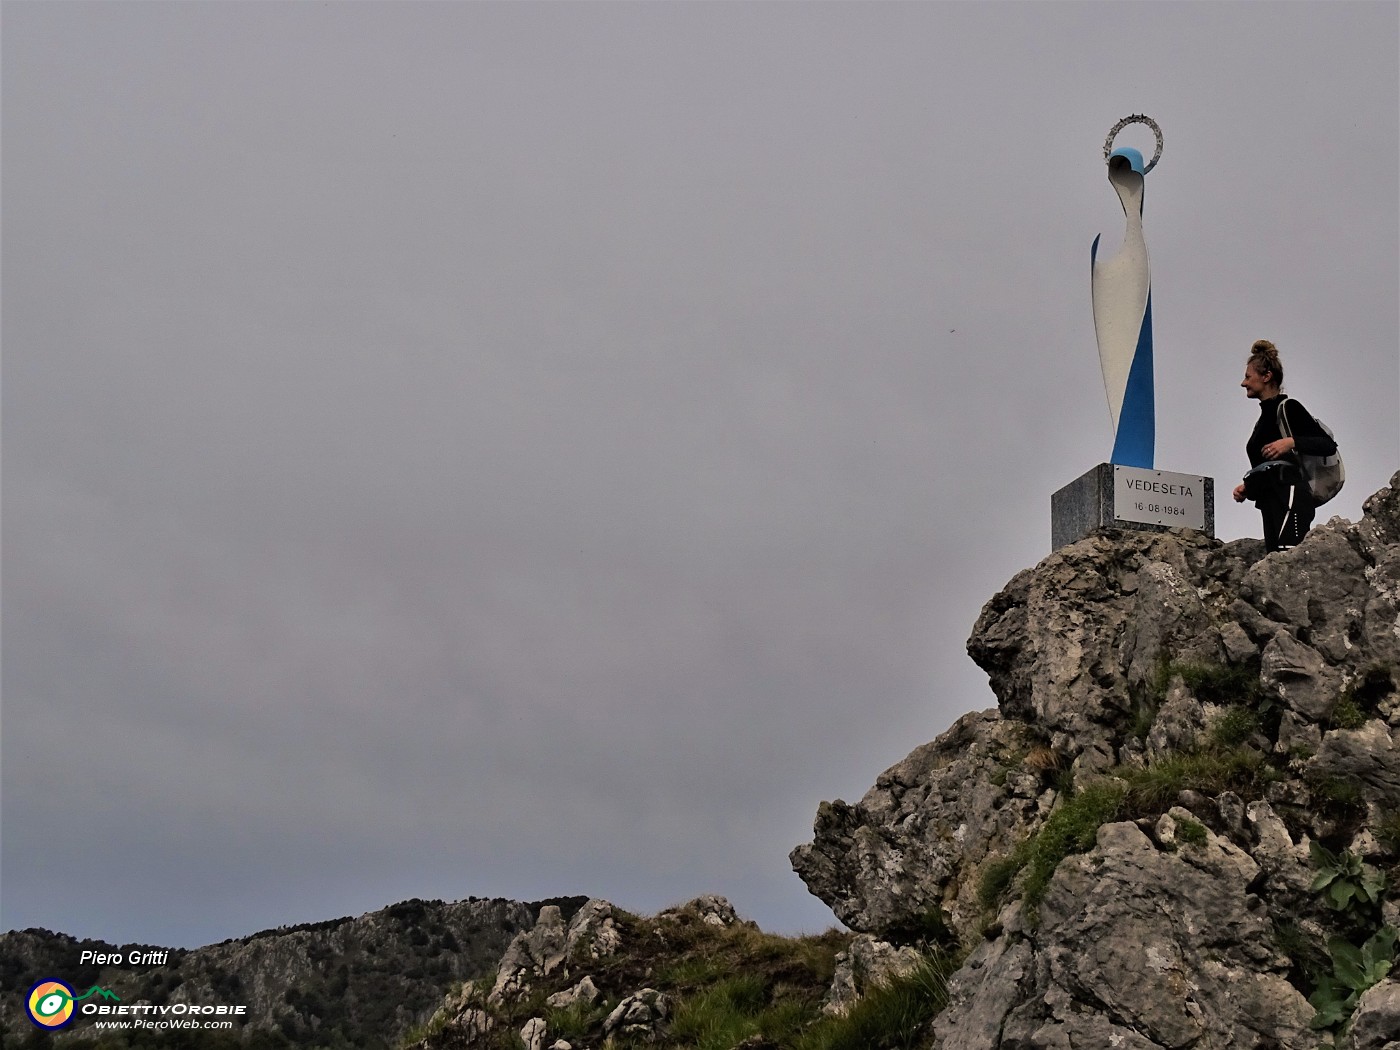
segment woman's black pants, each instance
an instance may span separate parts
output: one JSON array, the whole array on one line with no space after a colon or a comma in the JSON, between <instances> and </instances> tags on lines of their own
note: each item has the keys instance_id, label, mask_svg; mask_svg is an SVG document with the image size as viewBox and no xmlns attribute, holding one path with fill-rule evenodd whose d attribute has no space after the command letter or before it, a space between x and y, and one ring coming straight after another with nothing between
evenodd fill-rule
<instances>
[{"instance_id":1,"label":"woman's black pants","mask_svg":"<svg viewBox=\"0 0 1400 1050\"><path fill-rule=\"evenodd\" d=\"M1300 469L1289 464L1286 468L1266 471L1265 476L1249 495L1261 513L1266 551L1270 552L1289 548L1299 543L1312 524L1315 513L1315 507L1309 487Z\"/></svg>"}]
</instances>

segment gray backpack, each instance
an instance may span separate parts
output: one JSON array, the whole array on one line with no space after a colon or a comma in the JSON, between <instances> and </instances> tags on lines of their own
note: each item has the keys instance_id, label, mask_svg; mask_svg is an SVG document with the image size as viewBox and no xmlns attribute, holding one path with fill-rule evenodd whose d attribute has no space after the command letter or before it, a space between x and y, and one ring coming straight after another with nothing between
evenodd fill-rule
<instances>
[{"instance_id":1,"label":"gray backpack","mask_svg":"<svg viewBox=\"0 0 1400 1050\"><path fill-rule=\"evenodd\" d=\"M1341 491L1345 481L1345 469L1339 450L1330 456L1310 455L1294 452L1307 479L1315 504L1320 506L1328 502ZM1292 438L1283 407L1288 399L1286 395L1279 403L1277 410L1278 427L1282 436ZM1320 429L1335 441L1332 430L1318 418L1314 417Z\"/></svg>"}]
</instances>

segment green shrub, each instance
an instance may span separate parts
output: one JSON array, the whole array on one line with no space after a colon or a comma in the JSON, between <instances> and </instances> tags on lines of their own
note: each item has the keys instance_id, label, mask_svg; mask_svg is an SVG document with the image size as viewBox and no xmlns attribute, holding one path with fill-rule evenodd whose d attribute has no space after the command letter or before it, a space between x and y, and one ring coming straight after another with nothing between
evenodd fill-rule
<instances>
[{"instance_id":1,"label":"green shrub","mask_svg":"<svg viewBox=\"0 0 1400 1050\"><path fill-rule=\"evenodd\" d=\"M1315 989L1309 1000L1316 1012L1311 1026L1318 1029L1332 1028L1346 1021L1363 993L1388 975L1395 962L1397 939L1400 935L1394 927L1383 924L1363 942L1355 943L1342 935L1328 938L1325 965L1313 955L1306 968L1315 981ZM1385 874L1349 850L1333 853L1314 840L1310 846L1310 857L1317 873L1310 886L1311 891L1323 894L1334 911L1351 913L1349 925L1354 929L1356 922L1370 916L1373 923L1386 888Z\"/></svg>"},{"instance_id":2,"label":"green shrub","mask_svg":"<svg viewBox=\"0 0 1400 1050\"><path fill-rule=\"evenodd\" d=\"M1143 741L1147 738L1160 710L1161 698L1151 691L1147 696L1139 698L1136 704L1134 717L1126 731L1127 735Z\"/></svg>"},{"instance_id":3,"label":"green shrub","mask_svg":"<svg viewBox=\"0 0 1400 1050\"><path fill-rule=\"evenodd\" d=\"M674 963L665 967L658 973L657 984L666 987L699 987L717 980L727 972L724 961L704 954L684 956Z\"/></svg>"},{"instance_id":4,"label":"green shrub","mask_svg":"<svg viewBox=\"0 0 1400 1050\"><path fill-rule=\"evenodd\" d=\"M1400 854L1400 810L1383 809L1375 823L1375 833L1382 846L1392 854Z\"/></svg>"},{"instance_id":5,"label":"green shrub","mask_svg":"<svg viewBox=\"0 0 1400 1050\"><path fill-rule=\"evenodd\" d=\"M1365 711L1375 711L1381 702L1394 693L1396 689L1392 666L1383 663L1370 665L1361 674L1359 678L1351 683L1346 692L1352 696L1360 708Z\"/></svg>"},{"instance_id":6,"label":"green shrub","mask_svg":"<svg viewBox=\"0 0 1400 1050\"><path fill-rule=\"evenodd\" d=\"M1331 937L1328 942L1328 952L1332 965L1332 973L1323 975L1309 1001L1316 1011L1311 1026L1316 1029L1331 1028L1343 1022L1349 1017L1361 995L1388 975L1394 964L1398 933L1394 927L1383 926L1359 948L1341 937Z\"/></svg>"},{"instance_id":7,"label":"green shrub","mask_svg":"<svg viewBox=\"0 0 1400 1050\"><path fill-rule=\"evenodd\" d=\"M950 946L956 944L957 938L947 925L940 907L934 905L911 917L890 926L881 931L882 939L900 946Z\"/></svg>"},{"instance_id":8,"label":"green shrub","mask_svg":"<svg viewBox=\"0 0 1400 1050\"><path fill-rule=\"evenodd\" d=\"M1190 691L1200 700L1220 705L1239 704L1256 708L1264 697L1257 666L1237 664L1210 664L1173 660L1164 656L1158 661L1147 683L1148 699L1158 705L1164 700L1173 679L1179 676Z\"/></svg>"},{"instance_id":9,"label":"green shrub","mask_svg":"<svg viewBox=\"0 0 1400 1050\"><path fill-rule=\"evenodd\" d=\"M1367 717L1358 704L1354 694L1345 692L1335 701L1328 720L1330 727L1337 729L1359 729L1365 724Z\"/></svg>"},{"instance_id":10,"label":"green shrub","mask_svg":"<svg viewBox=\"0 0 1400 1050\"><path fill-rule=\"evenodd\" d=\"M1305 770L1303 776L1311 790L1314 808L1345 826L1354 830L1364 822L1367 816L1367 807L1359 784L1351 778L1324 776Z\"/></svg>"},{"instance_id":11,"label":"green shrub","mask_svg":"<svg viewBox=\"0 0 1400 1050\"><path fill-rule=\"evenodd\" d=\"M1258 708L1264 695L1257 668L1244 665L1197 664L1174 661L1168 664L1170 672L1181 676L1184 683L1199 700L1216 704L1235 704Z\"/></svg>"},{"instance_id":12,"label":"green shrub","mask_svg":"<svg viewBox=\"0 0 1400 1050\"><path fill-rule=\"evenodd\" d=\"M1326 891L1327 900L1333 909L1340 911L1356 906L1378 905L1386 887L1385 877L1379 870L1348 850L1336 855L1314 840L1310 846L1310 859L1318 872L1309 888L1314 892Z\"/></svg>"},{"instance_id":13,"label":"green shrub","mask_svg":"<svg viewBox=\"0 0 1400 1050\"><path fill-rule=\"evenodd\" d=\"M1210 745L1215 748L1232 749L1242 745L1261 729L1261 722L1256 712L1248 707L1236 704L1228 707L1211 729Z\"/></svg>"},{"instance_id":14,"label":"green shrub","mask_svg":"<svg viewBox=\"0 0 1400 1050\"><path fill-rule=\"evenodd\" d=\"M408 1046L417 1043L438 1033L445 1027L449 1017L449 1011L440 1007L424 1024L412 1026L399 1040L399 1046Z\"/></svg>"},{"instance_id":15,"label":"green shrub","mask_svg":"<svg viewBox=\"0 0 1400 1050\"><path fill-rule=\"evenodd\" d=\"M978 891L978 900L982 907L989 910L996 907L1009 889L1015 878L1025 863L1025 857L1020 855L1020 850L1008 856L994 859L984 864L980 877Z\"/></svg>"}]
</instances>

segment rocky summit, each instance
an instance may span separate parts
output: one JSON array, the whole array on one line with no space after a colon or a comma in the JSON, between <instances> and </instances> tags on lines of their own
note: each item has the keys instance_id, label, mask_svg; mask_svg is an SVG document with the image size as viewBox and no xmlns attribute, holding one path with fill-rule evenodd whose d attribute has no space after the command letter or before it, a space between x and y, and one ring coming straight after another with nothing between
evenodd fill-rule
<instances>
[{"instance_id":1,"label":"rocky summit","mask_svg":"<svg viewBox=\"0 0 1400 1050\"><path fill-rule=\"evenodd\" d=\"M859 803L822 803L811 841L791 853L795 871L872 952L889 951L922 935L956 953L961 964L947 980L947 1000L921 1044L947 1050L1028 1050L1074 1048L1254 1050L1400 1050L1400 984L1391 975L1400 917L1400 747L1400 480L1367 499L1361 522L1331 519L1292 550L1266 555L1258 540L1222 542L1194 534L1105 531L1068 545L1014 578L983 607L967 652L987 673L999 706L962 717L950 730L885 772Z\"/></svg>"}]
</instances>

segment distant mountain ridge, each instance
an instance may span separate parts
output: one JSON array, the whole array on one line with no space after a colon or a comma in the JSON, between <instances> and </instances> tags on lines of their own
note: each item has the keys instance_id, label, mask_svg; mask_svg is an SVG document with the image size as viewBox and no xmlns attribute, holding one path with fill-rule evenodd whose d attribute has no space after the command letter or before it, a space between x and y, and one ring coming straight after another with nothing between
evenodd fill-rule
<instances>
[{"instance_id":1,"label":"distant mountain ridge","mask_svg":"<svg viewBox=\"0 0 1400 1050\"><path fill-rule=\"evenodd\" d=\"M270 929L195 949L170 949L165 966L80 965L83 951L124 958L158 946L109 943L36 928L0 934L0 1040L8 1047L34 1036L48 1039L24 1015L23 995L35 982L47 978L62 980L76 990L98 987L116 995L121 1003L247 1005L247 1021L238 1027L246 1045L387 1047L439 1005L446 993L488 972L517 933L533 927L542 908L551 905L572 916L588 898L581 897L532 902L473 898L451 903L413 899L367 914ZM58 1034L59 1044L93 1034L82 1025Z\"/></svg>"}]
</instances>

